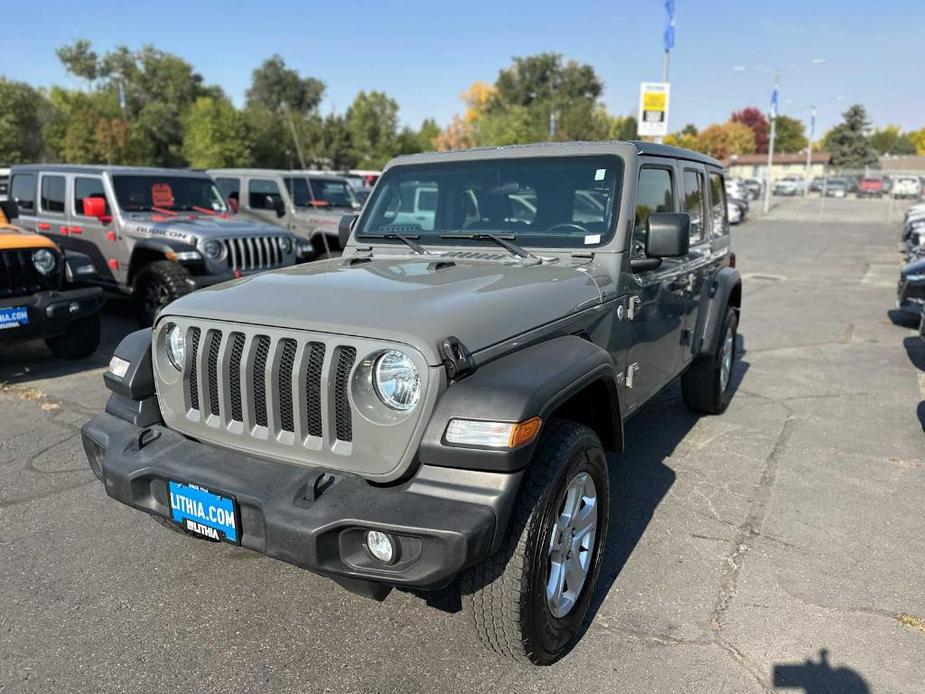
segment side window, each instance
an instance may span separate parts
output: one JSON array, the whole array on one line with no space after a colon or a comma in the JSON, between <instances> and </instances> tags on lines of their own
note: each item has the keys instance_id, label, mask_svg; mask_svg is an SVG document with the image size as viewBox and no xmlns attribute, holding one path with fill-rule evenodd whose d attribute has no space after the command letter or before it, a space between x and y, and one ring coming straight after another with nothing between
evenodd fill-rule
<instances>
[{"instance_id":1,"label":"side window","mask_svg":"<svg viewBox=\"0 0 925 694\"><path fill-rule=\"evenodd\" d=\"M672 171L668 169L648 167L641 169L637 188L633 240L634 251L640 253L644 250L645 243L646 227L649 215L653 213L674 212L674 200Z\"/></svg>"},{"instance_id":2,"label":"side window","mask_svg":"<svg viewBox=\"0 0 925 694\"><path fill-rule=\"evenodd\" d=\"M248 185L248 206L252 209L268 209L272 210L277 202L282 200L281 194L276 182L270 179L251 179Z\"/></svg>"},{"instance_id":3,"label":"side window","mask_svg":"<svg viewBox=\"0 0 925 694\"><path fill-rule=\"evenodd\" d=\"M216 178L215 181L217 186L224 197L229 200L234 199L239 201L240 191L240 180L235 178Z\"/></svg>"},{"instance_id":4,"label":"side window","mask_svg":"<svg viewBox=\"0 0 925 694\"><path fill-rule=\"evenodd\" d=\"M17 174L13 176L10 188L10 196L17 204L20 210L25 212L34 213L35 209L36 189L36 174Z\"/></svg>"},{"instance_id":5,"label":"side window","mask_svg":"<svg viewBox=\"0 0 925 694\"><path fill-rule=\"evenodd\" d=\"M50 176L46 175L41 178L41 186L40 209L44 212L60 214L65 212L65 191L66 189L64 176Z\"/></svg>"},{"instance_id":6,"label":"side window","mask_svg":"<svg viewBox=\"0 0 925 694\"><path fill-rule=\"evenodd\" d=\"M724 183L722 175L717 173L709 173L711 192L712 216L712 226L714 235L728 235L729 231L728 213Z\"/></svg>"},{"instance_id":7,"label":"side window","mask_svg":"<svg viewBox=\"0 0 925 694\"><path fill-rule=\"evenodd\" d=\"M685 169L683 173L684 199L684 211L690 215L690 240L692 244L703 240L704 236L705 202L703 175L697 171Z\"/></svg>"},{"instance_id":8,"label":"side window","mask_svg":"<svg viewBox=\"0 0 925 694\"><path fill-rule=\"evenodd\" d=\"M74 187L74 200L73 204L74 208L73 212L77 215L84 216L84 211L83 202L86 198L95 197L101 198L105 201L105 215L111 215L109 204L104 189L102 180L96 178L76 177Z\"/></svg>"}]
</instances>

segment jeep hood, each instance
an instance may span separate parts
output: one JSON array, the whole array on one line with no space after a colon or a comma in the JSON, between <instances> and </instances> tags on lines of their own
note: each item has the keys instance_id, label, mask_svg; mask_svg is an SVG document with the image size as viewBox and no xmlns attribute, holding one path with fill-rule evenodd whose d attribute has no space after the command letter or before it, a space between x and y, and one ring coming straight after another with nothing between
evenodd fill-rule
<instances>
[{"instance_id":1,"label":"jeep hood","mask_svg":"<svg viewBox=\"0 0 925 694\"><path fill-rule=\"evenodd\" d=\"M132 236L150 238L167 238L182 241L195 246L197 238L206 237L222 238L229 237L276 235L286 233L281 227L239 217L227 217L200 215L179 216L158 221L148 216L141 217L134 215L128 217L123 226L126 233Z\"/></svg>"},{"instance_id":2,"label":"jeep hood","mask_svg":"<svg viewBox=\"0 0 925 694\"><path fill-rule=\"evenodd\" d=\"M434 258L388 257L350 264L338 258L268 272L199 290L168 305L162 315L175 315L375 338L406 343L417 348L433 366L441 362L437 345L447 336L456 336L472 353L601 302L601 293L591 276L582 270L557 264L528 265L520 262L471 262Z\"/></svg>"}]
</instances>

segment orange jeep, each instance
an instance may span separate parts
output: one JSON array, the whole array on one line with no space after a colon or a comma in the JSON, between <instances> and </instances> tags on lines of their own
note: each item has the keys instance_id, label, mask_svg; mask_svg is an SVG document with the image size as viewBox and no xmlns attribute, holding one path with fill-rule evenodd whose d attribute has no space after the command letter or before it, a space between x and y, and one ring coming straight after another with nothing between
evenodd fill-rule
<instances>
[{"instance_id":1,"label":"orange jeep","mask_svg":"<svg viewBox=\"0 0 925 694\"><path fill-rule=\"evenodd\" d=\"M26 231L12 224L18 213L17 206L11 201L0 201L0 340L44 338L48 347L58 358L75 359L93 354L99 343L101 330L99 313L104 301L103 292L99 287L75 288L68 286L77 281L92 279L95 271L90 257L77 253L62 253L54 243L43 236Z\"/></svg>"}]
</instances>

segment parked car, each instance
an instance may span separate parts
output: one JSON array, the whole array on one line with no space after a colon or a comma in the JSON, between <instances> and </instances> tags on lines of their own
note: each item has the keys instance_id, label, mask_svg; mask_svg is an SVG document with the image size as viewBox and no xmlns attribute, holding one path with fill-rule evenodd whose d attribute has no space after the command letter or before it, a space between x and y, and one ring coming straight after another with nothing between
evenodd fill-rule
<instances>
[{"instance_id":1,"label":"parked car","mask_svg":"<svg viewBox=\"0 0 925 694\"><path fill-rule=\"evenodd\" d=\"M847 197L848 191L848 181L842 178L830 178L825 182L824 191L826 197L843 198Z\"/></svg>"},{"instance_id":2,"label":"parked car","mask_svg":"<svg viewBox=\"0 0 925 694\"><path fill-rule=\"evenodd\" d=\"M857 197L862 198L874 197L879 198L883 196L887 191L885 180L883 177L875 176L865 176L860 179L859 185L857 193Z\"/></svg>"},{"instance_id":3,"label":"parked car","mask_svg":"<svg viewBox=\"0 0 925 694\"><path fill-rule=\"evenodd\" d=\"M607 450L621 450L629 417L680 375L683 399L695 412L721 414L732 398L742 284L732 256L721 163L698 153L644 142L557 143L405 156L391 161L362 212L343 219L344 257L250 277L184 297L164 309L152 330L133 332L117 347L106 381L111 404L81 429L91 468L112 498L145 512L177 532L243 546L332 578L349 589L382 600L393 586L427 591L460 584L463 601L486 647L516 660L543 665L560 659L581 635L606 547L611 500ZM438 189L433 228L396 222L398 210L423 187ZM536 215L512 219L513 195L535 199ZM581 193L605 202L594 219Z\"/></svg>"},{"instance_id":4,"label":"parked car","mask_svg":"<svg viewBox=\"0 0 925 694\"><path fill-rule=\"evenodd\" d=\"M914 318L921 316L925 307L925 257L919 255L902 268L897 289L897 300L896 307L902 312Z\"/></svg>"},{"instance_id":5,"label":"parked car","mask_svg":"<svg viewBox=\"0 0 925 694\"><path fill-rule=\"evenodd\" d=\"M241 216L282 226L302 239L304 248L303 259L310 260L340 255L337 225L343 214L358 210L362 206L347 178L327 173L290 170L244 169L214 169L208 171L233 209Z\"/></svg>"},{"instance_id":6,"label":"parked car","mask_svg":"<svg viewBox=\"0 0 925 694\"><path fill-rule=\"evenodd\" d=\"M898 176L895 181L893 189L893 196L896 198L908 198L917 199L921 197L922 191L921 183L918 177L914 176Z\"/></svg>"},{"instance_id":7,"label":"parked car","mask_svg":"<svg viewBox=\"0 0 925 694\"><path fill-rule=\"evenodd\" d=\"M744 220L744 213L741 207L733 202L732 200L728 200L727 205L727 212L729 223L733 225L736 225L740 223Z\"/></svg>"},{"instance_id":8,"label":"parked car","mask_svg":"<svg viewBox=\"0 0 925 694\"><path fill-rule=\"evenodd\" d=\"M784 196L794 196L803 194L806 187L806 182L801 176L793 175L787 175L775 181L772 189L773 195Z\"/></svg>"},{"instance_id":9,"label":"parked car","mask_svg":"<svg viewBox=\"0 0 925 694\"><path fill-rule=\"evenodd\" d=\"M10 170L7 168L0 168L0 201L8 200L9 178Z\"/></svg>"},{"instance_id":10,"label":"parked car","mask_svg":"<svg viewBox=\"0 0 925 694\"><path fill-rule=\"evenodd\" d=\"M816 176L811 179L809 186L809 192L816 192L821 193L823 188L825 177L821 176Z\"/></svg>"},{"instance_id":11,"label":"parked car","mask_svg":"<svg viewBox=\"0 0 925 694\"><path fill-rule=\"evenodd\" d=\"M0 330L0 341L42 338L55 356L66 359L76 359L88 356L96 350L100 342L101 330L99 312L104 302L103 290L96 287L76 287L74 281L86 281L94 276L93 264L88 257L75 253L62 253L53 242L41 235L29 232L11 223L17 220L18 210L12 200L0 201Z\"/></svg>"},{"instance_id":12,"label":"parked car","mask_svg":"<svg viewBox=\"0 0 925 694\"><path fill-rule=\"evenodd\" d=\"M744 184L747 190L748 196L750 199L755 200L762 196L764 188L764 183L762 179L753 177L744 179Z\"/></svg>"},{"instance_id":13,"label":"parked car","mask_svg":"<svg viewBox=\"0 0 925 694\"><path fill-rule=\"evenodd\" d=\"M12 166L10 196L17 203L22 227L46 235L64 249L87 254L97 270L96 282L107 289L133 297L141 325L151 325L158 310L189 291L237 277L294 264L298 250L294 235L278 227L234 217L212 180L203 172L134 167L55 165Z\"/></svg>"}]
</instances>

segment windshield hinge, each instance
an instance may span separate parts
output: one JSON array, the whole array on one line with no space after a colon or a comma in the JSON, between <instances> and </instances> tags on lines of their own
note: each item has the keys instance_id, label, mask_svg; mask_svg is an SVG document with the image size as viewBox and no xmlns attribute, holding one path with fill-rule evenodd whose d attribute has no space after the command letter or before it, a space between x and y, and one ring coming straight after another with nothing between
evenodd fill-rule
<instances>
[{"instance_id":1,"label":"windshield hinge","mask_svg":"<svg viewBox=\"0 0 925 694\"><path fill-rule=\"evenodd\" d=\"M592 252L587 253L571 253L570 258L571 264L573 267L586 265L591 263L596 255Z\"/></svg>"},{"instance_id":2,"label":"windshield hinge","mask_svg":"<svg viewBox=\"0 0 925 694\"><path fill-rule=\"evenodd\" d=\"M447 376L449 381L458 380L474 372L477 367L472 355L458 338L454 336L449 336L443 340L440 346L440 350Z\"/></svg>"}]
</instances>

